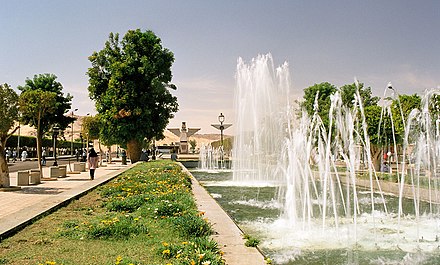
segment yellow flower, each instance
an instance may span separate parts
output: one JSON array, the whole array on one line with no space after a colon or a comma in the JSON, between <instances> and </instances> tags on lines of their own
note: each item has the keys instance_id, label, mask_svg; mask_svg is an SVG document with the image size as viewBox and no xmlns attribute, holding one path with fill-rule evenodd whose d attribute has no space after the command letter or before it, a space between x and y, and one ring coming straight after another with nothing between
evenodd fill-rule
<instances>
[{"instance_id":1,"label":"yellow flower","mask_svg":"<svg viewBox=\"0 0 440 265\"><path fill-rule=\"evenodd\" d=\"M169 255L170 254L170 250L168 249L166 249L162 251L162 253L163 255L168 254Z\"/></svg>"},{"instance_id":2,"label":"yellow flower","mask_svg":"<svg viewBox=\"0 0 440 265\"><path fill-rule=\"evenodd\" d=\"M166 242L162 242L162 244L165 248L166 247L170 245Z\"/></svg>"},{"instance_id":3,"label":"yellow flower","mask_svg":"<svg viewBox=\"0 0 440 265\"><path fill-rule=\"evenodd\" d=\"M194 260L191 260L191 265L195 265L196 264Z\"/></svg>"}]
</instances>

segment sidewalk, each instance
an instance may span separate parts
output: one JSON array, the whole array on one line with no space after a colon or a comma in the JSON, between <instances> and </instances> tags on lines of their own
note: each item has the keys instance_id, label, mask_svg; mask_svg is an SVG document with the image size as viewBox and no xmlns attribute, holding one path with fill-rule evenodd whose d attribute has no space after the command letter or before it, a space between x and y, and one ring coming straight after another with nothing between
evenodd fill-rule
<instances>
[{"instance_id":1,"label":"sidewalk","mask_svg":"<svg viewBox=\"0 0 440 265\"><path fill-rule=\"evenodd\" d=\"M87 192L91 189L104 183L110 180L134 165L122 165L118 162L110 164L103 163L103 167L96 168L95 179L91 182L88 171L75 174L70 173L69 167L67 167L67 177L49 181L42 181L42 183L37 185L22 186L20 190L0 192L0 241L4 238L30 223L36 218L68 202L72 199L76 198ZM11 186L17 186L17 172L10 173L10 178ZM43 176L49 176L49 167L43 167Z\"/></svg>"}]
</instances>

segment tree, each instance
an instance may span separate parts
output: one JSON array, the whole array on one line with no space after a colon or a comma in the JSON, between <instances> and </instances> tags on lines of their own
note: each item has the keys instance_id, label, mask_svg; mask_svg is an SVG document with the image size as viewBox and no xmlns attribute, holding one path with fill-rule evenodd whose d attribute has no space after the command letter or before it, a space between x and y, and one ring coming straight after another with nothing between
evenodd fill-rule
<instances>
[{"instance_id":1,"label":"tree","mask_svg":"<svg viewBox=\"0 0 440 265\"><path fill-rule=\"evenodd\" d=\"M401 144L403 141L405 130L406 123L409 115L413 109L419 109L420 111L421 105L421 97L416 94L411 95L398 95L398 97L392 101L391 110L396 137L396 142ZM402 120L403 117L403 122Z\"/></svg>"},{"instance_id":2,"label":"tree","mask_svg":"<svg viewBox=\"0 0 440 265\"><path fill-rule=\"evenodd\" d=\"M352 83L354 84L349 84L345 85L340 88L342 101L344 105L352 109L355 96L357 89L359 89L359 94L361 98L363 106L365 107L375 105L378 103L379 99L380 98L376 96L372 96L371 88L370 87L364 88L364 84L359 82L357 86L356 83Z\"/></svg>"},{"instance_id":3,"label":"tree","mask_svg":"<svg viewBox=\"0 0 440 265\"><path fill-rule=\"evenodd\" d=\"M315 108L318 107L317 111L322 120L324 125L328 130L329 122L329 113L331 102L330 96L336 92L337 88L333 85L327 82L323 82L304 89L304 94L303 99L305 100L301 103L301 107L306 110L307 114L311 116L316 112Z\"/></svg>"},{"instance_id":4,"label":"tree","mask_svg":"<svg viewBox=\"0 0 440 265\"><path fill-rule=\"evenodd\" d=\"M192 153L195 153L195 150L197 145L197 141L194 139L190 140L189 139L189 143L191 147Z\"/></svg>"},{"instance_id":5,"label":"tree","mask_svg":"<svg viewBox=\"0 0 440 265\"><path fill-rule=\"evenodd\" d=\"M128 31L120 42L118 34L110 33L109 39L102 50L94 53L89 57L92 67L88 69L89 83L88 87L90 98L95 101L95 105L101 122L100 137L106 145L118 144L128 149L128 154L133 163L139 160L141 152L141 145L144 140L162 139L164 130L178 108L177 98L171 95L168 88L176 89L175 85L170 83L172 78L171 67L174 60L173 53L167 49L162 47L161 40L151 31L142 32L140 29Z\"/></svg>"},{"instance_id":6,"label":"tree","mask_svg":"<svg viewBox=\"0 0 440 265\"><path fill-rule=\"evenodd\" d=\"M18 95L9 85L5 83L6 84L0 84L0 117L1 115L0 124L0 187L10 187L9 170L5 155L6 142L9 137L18 129L18 126L10 132L9 132L14 125L18 117Z\"/></svg>"},{"instance_id":7,"label":"tree","mask_svg":"<svg viewBox=\"0 0 440 265\"><path fill-rule=\"evenodd\" d=\"M84 137L86 137L87 141L92 140L97 140L99 139L100 129L101 125L98 116L87 116L82 118L82 130L81 132ZM99 147L101 159L100 160L102 166L102 150L101 145L99 140Z\"/></svg>"},{"instance_id":8,"label":"tree","mask_svg":"<svg viewBox=\"0 0 440 265\"><path fill-rule=\"evenodd\" d=\"M19 86L18 89L22 91L19 99L20 103L21 122L36 128L37 148L37 154L40 171L40 176L42 176L41 158L42 144L42 138L52 129L56 126L62 131L72 122L76 119L72 117L69 117L65 115L71 107L71 101L72 97L68 93L65 97L62 91L63 87L60 83L56 81L56 76L52 74L41 74L39 75L35 75L33 79L26 79L24 86Z\"/></svg>"}]
</instances>

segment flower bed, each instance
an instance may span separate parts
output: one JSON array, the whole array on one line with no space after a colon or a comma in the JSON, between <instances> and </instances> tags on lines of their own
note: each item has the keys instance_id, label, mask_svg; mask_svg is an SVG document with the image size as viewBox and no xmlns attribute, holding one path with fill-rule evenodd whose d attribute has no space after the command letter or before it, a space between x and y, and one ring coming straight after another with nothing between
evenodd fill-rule
<instances>
[{"instance_id":1,"label":"flower bed","mask_svg":"<svg viewBox=\"0 0 440 265\"><path fill-rule=\"evenodd\" d=\"M209 238L212 232L210 225L197 210L192 194L190 177L175 163L164 161L157 161L140 164L71 204L44 218L14 236L3 241L0 245L0 264L224 264L220 251L216 243Z\"/></svg>"}]
</instances>

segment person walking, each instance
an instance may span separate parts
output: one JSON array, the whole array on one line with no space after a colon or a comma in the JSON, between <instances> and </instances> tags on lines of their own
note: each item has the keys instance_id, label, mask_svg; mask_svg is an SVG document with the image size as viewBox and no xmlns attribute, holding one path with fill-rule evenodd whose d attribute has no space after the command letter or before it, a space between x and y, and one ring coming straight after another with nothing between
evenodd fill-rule
<instances>
[{"instance_id":1,"label":"person walking","mask_svg":"<svg viewBox=\"0 0 440 265\"><path fill-rule=\"evenodd\" d=\"M15 163L17 158L17 151L14 149L13 148L12 155L13 163Z\"/></svg>"},{"instance_id":2,"label":"person walking","mask_svg":"<svg viewBox=\"0 0 440 265\"><path fill-rule=\"evenodd\" d=\"M26 161L28 153L27 153L26 149L24 149L21 154L21 161Z\"/></svg>"},{"instance_id":3,"label":"person walking","mask_svg":"<svg viewBox=\"0 0 440 265\"><path fill-rule=\"evenodd\" d=\"M42 151L42 158L41 162L42 166L46 166L46 151L44 148Z\"/></svg>"},{"instance_id":4,"label":"person walking","mask_svg":"<svg viewBox=\"0 0 440 265\"><path fill-rule=\"evenodd\" d=\"M95 171L98 166L98 159L99 161L98 155L94 149L95 148L91 148L89 152L88 159L88 163L89 167L90 175L91 180L94 180L94 175Z\"/></svg>"}]
</instances>

